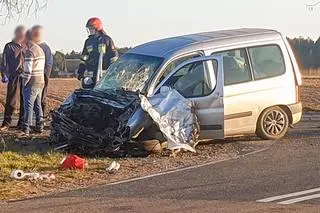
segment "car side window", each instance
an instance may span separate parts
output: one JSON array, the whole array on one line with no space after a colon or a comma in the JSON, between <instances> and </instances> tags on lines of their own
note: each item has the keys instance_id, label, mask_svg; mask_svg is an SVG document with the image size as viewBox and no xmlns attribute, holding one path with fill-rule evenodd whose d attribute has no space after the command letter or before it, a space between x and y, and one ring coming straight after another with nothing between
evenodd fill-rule
<instances>
[{"instance_id":1,"label":"car side window","mask_svg":"<svg viewBox=\"0 0 320 213\"><path fill-rule=\"evenodd\" d=\"M182 57L175 60L168 64L164 70L162 75L160 79L158 81L156 85L157 86L178 66L182 63L186 61L194 58L199 57L202 55L197 53L195 54L194 54Z\"/></svg>"},{"instance_id":2,"label":"car side window","mask_svg":"<svg viewBox=\"0 0 320 213\"><path fill-rule=\"evenodd\" d=\"M163 86L167 86L177 90L181 94L185 97L188 98L205 96L211 93L215 86L211 84L210 78L210 74L208 72L206 68L206 62L200 61L201 62L196 62L188 64L184 66L175 73L165 82Z\"/></svg>"},{"instance_id":3,"label":"car side window","mask_svg":"<svg viewBox=\"0 0 320 213\"><path fill-rule=\"evenodd\" d=\"M224 82L225 86L237 84L247 82L252 80L252 77L250 69L248 57L245 49L237 49L235 50L231 50L212 54L214 55L212 56L219 56L223 58Z\"/></svg>"},{"instance_id":4,"label":"car side window","mask_svg":"<svg viewBox=\"0 0 320 213\"><path fill-rule=\"evenodd\" d=\"M249 53L251 58L254 76L256 80L267 78L275 77L281 75L285 73L285 65L283 56L280 48L276 45L267 45L269 46L265 46L255 47L249 48Z\"/></svg>"}]
</instances>

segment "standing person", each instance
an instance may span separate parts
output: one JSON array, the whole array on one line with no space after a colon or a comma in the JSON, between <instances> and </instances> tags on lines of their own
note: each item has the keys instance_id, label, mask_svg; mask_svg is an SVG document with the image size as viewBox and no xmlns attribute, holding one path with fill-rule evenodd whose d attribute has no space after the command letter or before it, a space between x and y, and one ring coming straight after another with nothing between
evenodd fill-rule
<instances>
[{"instance_id":1,"label":"standing person","mask_svg":"<svg viewBox=\"0 0 320 213\"><path fill-rule=\"evenodd\" d=\"M35 131L41 133L43 130L43 113L41 103L41 98L45 82L44 78L45 58L45 54L41 47L37 43L38 39L38 35L35 31L31 31L31 38L28 38L26 45L26 51L24 65L24 71L22 77L23 88L24 106L24 123L22 132L24 136L28 136L30 132L30 126L33 120L33 111L35 112L36 118L36 126Z\"/></svg>"},{"instance_id":2,"label":"standing person","mask_svg":"<svg viewBox=\"0 0 320 213\"><path fill-rule=\"evenodd\" d=\"M44 87L42 94L42 96L41 103L44 116L45 117L47 117L47 97L49 82L49 80L51 73L53 65L53 56L50 48L47 44L47 43L43 41L43 37L44 29L42 26L38 25L37 25L32 28L32 32L34 35L35 42L41 47L44 52L45 56L44 78L45 82Z\"/></svg>"},{"instance_id":3,"label":"standing person","mask_svg":"<svg viewBox=\"0 0 320 213\"><path fill-rule=\"evenodd\" d=\"M0 65L0 68L2 80L3 83L8 83L7 88L7 92L5 108L4 119L0 130L4 131L8 130L12 122L12 116L16 109L18 103L20 98L20 110L19 115L18 128L20 128L23 122L23 106L22 88L21 75L23 71L24 56L25 46L25 40L26 28L23 26L18 26L14 32L14 39L10 42L6 44L3 53L3 59Z\"/></svg>"},{"instance_id":4,"label":"standing person","mask_svg":"<svg viewBox=\"0 0 320 213\"><path fill-rule=\"evenodd\" d=\"M116 49L112 39L107 35L103 29L102 21L98 18L92 18L87 21L86 27L89 34L88 38L85 42L78 71L78 79L82 81L82 87L85 89L92 89L95 85L98 79L97 79L99 74L98 71L99 67L100 55L103 55L102 62L102 69L107 70L112 63L118 59L118 53Z\"/></svg>"}]
</instances>

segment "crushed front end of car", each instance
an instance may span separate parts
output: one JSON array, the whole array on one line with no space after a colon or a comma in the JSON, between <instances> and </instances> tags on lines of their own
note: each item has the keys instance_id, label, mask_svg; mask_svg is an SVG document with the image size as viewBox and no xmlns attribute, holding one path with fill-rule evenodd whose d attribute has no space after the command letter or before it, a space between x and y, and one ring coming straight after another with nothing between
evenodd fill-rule
<instances>
[{"instance_id":1,"label":"crushed front end of car","mask_svg":"<svg viewBox=\"0 0 320 213\"><path fill-rule=\"evenodd\" d=\"M77 90L69 97L64 102L61 107L52 113L51 136L51 141L57 145L67 145L69 149L89 155L94 154L101 154L118 151L122 145L141 133L145 129L146 123L151 120L145 112L141 109L139 95L145 92L149 78L153 75L161 64L163 60L162 58L129 53L124 55L110 66L105 75L97 84L93 90Z\"/></svg>"},{"instance_id":2,"label":"crushed front end of car","mask_svg":"<svg viewBox=\"0 0 320 213\"><path fill-rule=\"evenodd\" d=\"M102 92L97 90L76 90L71 96L67 98L60 108L52 112L51 133L51 142L57 145L67 144L69 149L79 153L83 153L87 155L98 155L118 151L122 145L130 140L131 136L131 132L128 123L129 120L135 113L140 106L139 94L133 92L117 91L106 91Z\"/></svg>"}]
</instances>

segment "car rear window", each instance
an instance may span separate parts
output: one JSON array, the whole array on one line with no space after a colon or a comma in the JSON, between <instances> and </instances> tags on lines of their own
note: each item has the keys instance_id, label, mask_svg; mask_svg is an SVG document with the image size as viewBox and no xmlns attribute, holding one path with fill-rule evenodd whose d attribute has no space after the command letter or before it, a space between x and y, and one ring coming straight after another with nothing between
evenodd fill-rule
<instances>
[{"instance_id":1,"label":"car rear window","mask_svg":"<svg viewBox=\"0 0 320 213\"><path fill-rule=\"evenodd\" d=\"M265 46L255 47L249 48L249 52L252 63L254 77L258 80L261 79L269 78L279 76L285 73L285 65L283 55L280 48L276 45L267 45L269 46Z\"/></svg>"}]
</instances>

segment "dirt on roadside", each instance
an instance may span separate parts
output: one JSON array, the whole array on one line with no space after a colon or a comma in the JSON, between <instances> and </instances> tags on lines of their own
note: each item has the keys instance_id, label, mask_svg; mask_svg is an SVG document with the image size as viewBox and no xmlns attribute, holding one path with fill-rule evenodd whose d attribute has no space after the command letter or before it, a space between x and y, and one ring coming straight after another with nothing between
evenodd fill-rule
<instances>
[{"instance_id":1,"label":"dirt on roadside","mask_svg":"<svg viewBox=\"0 0 320 213\"><path fill-rule=\"evenodd\" d=\"M303 79L303 84L301 94L302 96L302 100L305 111L320 111L320 79L318 78L307 78Z\"/></svg>"}]
</instances>

